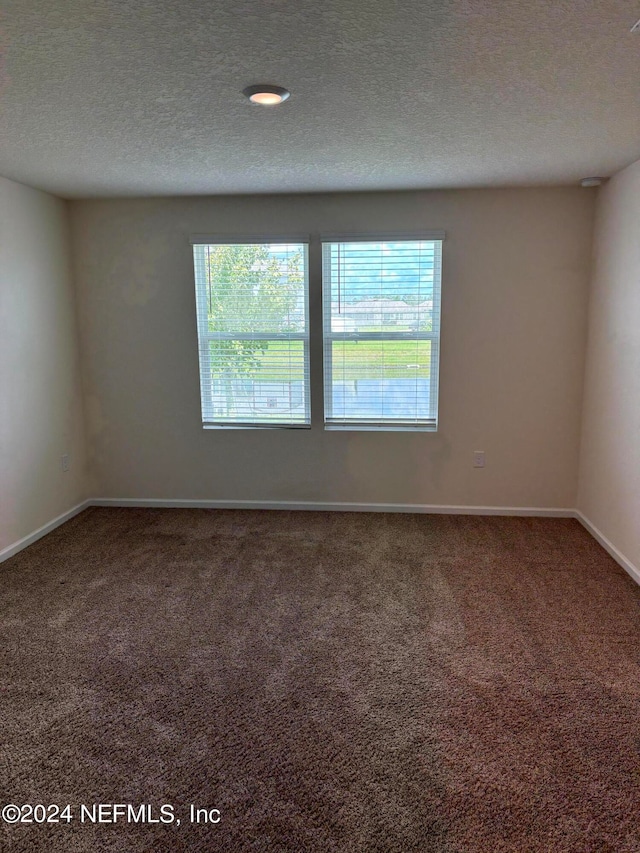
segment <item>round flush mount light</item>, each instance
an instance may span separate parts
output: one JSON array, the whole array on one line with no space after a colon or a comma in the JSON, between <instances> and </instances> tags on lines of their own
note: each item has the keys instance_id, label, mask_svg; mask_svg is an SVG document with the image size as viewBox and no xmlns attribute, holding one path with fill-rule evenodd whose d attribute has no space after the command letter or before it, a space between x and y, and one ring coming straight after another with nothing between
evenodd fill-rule
<instances>
[{"instance_id":1,"label":"round flush mount light","mask_svg":"<svg viewBox=\"0 0 640 853\"><path fill-rule=\"evenodd\" d=\"M251 103L266 106L273 106L281 103L290 97L290 92L285 88L278 86L262 84L258 84L244 88L243 93Z\"/></svg>"},{"instance_id":2,"label":"round flush mount light","mask_svg":"<svg viewBox=\"0 0 640 853\"><path fill-rule=\"evenodd\" d=\"M600 186L602 184L604 179L601 177L597 177L588 177L581 180L581 186L585 188L596 187Z\"/></svg>"}]
</instances>

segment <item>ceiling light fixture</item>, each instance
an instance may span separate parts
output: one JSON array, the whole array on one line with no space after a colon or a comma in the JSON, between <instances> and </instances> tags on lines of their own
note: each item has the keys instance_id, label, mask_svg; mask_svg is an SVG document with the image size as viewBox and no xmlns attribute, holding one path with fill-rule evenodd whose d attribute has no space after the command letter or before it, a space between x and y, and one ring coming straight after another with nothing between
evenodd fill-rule
<instances>
[{"instance_id":1,"label":"ceiling light fixture","mask_svg":"<svg viewBox=\"0 0 640 853\"><path fill-rule=\"evenodd\" d=\"M290 97L290 92L283 87L263 84L259 84L246 87L243 91L243 93L251 103L266 106L273 106L281 103Z\"/></svg>"},{"instance_id":2,"label":"ceiling light fixture","mask_svg":"<svg viewBox=\"0 0 640 853\"><path fill-rule=\"evenodd\" d=\"M604 179L601 177L588 177L581 180L581 186L585 188L596 187L600 186L603 182Z\"/></svg>"}]
</instances>

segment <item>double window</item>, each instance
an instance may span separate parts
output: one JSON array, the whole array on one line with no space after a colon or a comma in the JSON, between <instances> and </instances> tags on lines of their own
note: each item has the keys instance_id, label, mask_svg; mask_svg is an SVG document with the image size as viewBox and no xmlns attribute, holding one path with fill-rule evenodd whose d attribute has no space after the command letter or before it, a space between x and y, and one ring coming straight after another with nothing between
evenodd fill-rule
<instances>
[{"instance_id":1,"label":"double window","mask_svg":"<svg viewBox=\"0 0 640 853\"><path fill-rule=\"evenodd\" d=\"M341 236L322 240L324 375L324 417L326 429L436 429L437 422L442 234L378 239ZM310 403L308 262L307 243L268 241L221 242L193 239L203 426L210 427L310 427Z\"/></svg>"}]
</instances>

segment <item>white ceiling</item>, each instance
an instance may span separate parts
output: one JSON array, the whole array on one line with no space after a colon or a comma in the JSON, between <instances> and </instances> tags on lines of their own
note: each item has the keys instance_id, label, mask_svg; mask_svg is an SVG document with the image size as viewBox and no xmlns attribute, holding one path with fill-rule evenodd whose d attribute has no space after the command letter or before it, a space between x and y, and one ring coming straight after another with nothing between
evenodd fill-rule
<instances>
[{"instance_id":1,"label":"white ceiling","mask_svg":"<svg viewBox=\"0 0 640 853\"><path fill-rule=\"evenodd\" d=\"M4 58L0 96L0 174L66 197L387 189L567 183L588 175L608 175L640 157L640 35L628 32L640 14L640 0L537 0L525 1L451 0L153 0L4 0L0 24ZM256 81L288 86L293 96L282 106L270 109L250 106L239 92Z\"/></svg>"}]
</instances>

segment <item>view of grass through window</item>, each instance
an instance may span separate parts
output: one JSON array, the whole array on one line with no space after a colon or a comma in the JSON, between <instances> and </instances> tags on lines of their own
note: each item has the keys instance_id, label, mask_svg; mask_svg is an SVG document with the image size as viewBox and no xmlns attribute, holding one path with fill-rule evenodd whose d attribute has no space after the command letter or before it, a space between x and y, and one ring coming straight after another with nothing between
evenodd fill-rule
<instances>
[{"instance_id":1,"label":"view of grass through window","mask_svg":"<svg viewBox=\"0 0 640 853\"><path fill-rule=\"evenodd\" d=\"M334 342L333 347L334 364L338 365L343 381L353 381L359 379L394 378L406 376L408 370L413 375L429 378L430 369L430 351L431 345L429 341L353 341ZM277 381L281 374L281 365L284 359L290 363L292 379L302 381L304 377L303 346L302 342L270 342L251 353L251 358L246 358L242 373L256 381ZM211 356L216 359L216 344L211 342Z\"/></svg>"},{"instance_id":2,"label":"view of grass through window","mask_svg":"<svg viewBox=\"0 0 640 853\"><path fill-rule=\"evenodd\" d=\"M307 252L304 244L199 244L194 246L203 419L204 425L305 425L309 423L309 379L307 301Z\"/></svg>"},{"instance_id":3,"label":"view of grass through window","mask_svg":"<svg viewBox=\"0 0 640 853\"><path fill-rule=\"evenodd\" d=\"M440 240L396 240L323 243L324 361L325 419L329 425L380 425L434 427L436 422L439 337ZM194 248L203 425L208 426L306 426L310 424L310 383L308 321L308 269L306 244L271 243L197 243Z\"/></svg>"},{"instance_id":4,"label":"view of grass through window","mask_svg":"<svg viewBox=\"0 0 640 853\"><path fill-rule=\"evenodd\" d=\"M434 428L437 414L437 381L439 345L440 267L441 242L437 240L391 240L383 241L326 242L323 246L325 420L329 426L355 428L376 426Z\"/></svg>"}]
</instances>

